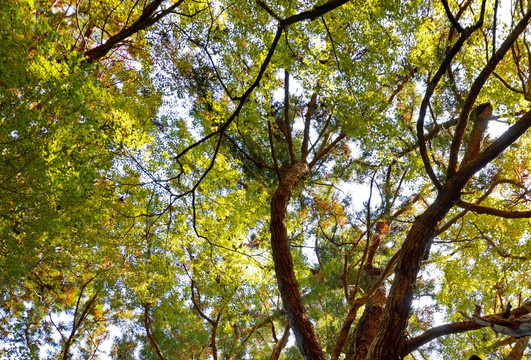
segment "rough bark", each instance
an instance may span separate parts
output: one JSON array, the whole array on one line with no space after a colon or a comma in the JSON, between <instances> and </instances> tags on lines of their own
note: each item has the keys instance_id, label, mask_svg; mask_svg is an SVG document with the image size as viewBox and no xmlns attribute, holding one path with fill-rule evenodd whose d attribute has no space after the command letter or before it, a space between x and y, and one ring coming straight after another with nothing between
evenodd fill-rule
<instances>
[{"instance_id":1,"label":"rough bark","mask_svg":"<svg viewBox=\"0 0 531 360\"><path fill-rule=\"evenodd\" d=\"M435 327L428 330L422 334L407 341L405 347L404 354L408 354L412 352L427 343L439 337L448 335L452 334L456 334L466 332L483 328L484 326L478 324L472 321L464 321L460 322L451 324L447 324Z\"/></svg>"},{"instance_id":2,"label":"rough bark","mask_svg":"<svg viewBox=\"0 0 531 360\"><path fill-rule=\"evenodd\" d=\"M324 360L324 355L309 317L303 305L299 285L295 276L293 260L291 254L286 225L287 207L293 191L302 178L309 173L310 167L305 163L295 163L280 182L272 198L271 205L271 242L273 258L278 286L286 315L295 336L296 341L303 358L307 360Z\"/></svg>"},{"instance_id":3,"label":"rough bark","mask_svg":"<svg viewBox=\"0 0 531 360\"><path fill-rule=\"evenodd\" d=\"M384 314L379 325L379 330L369 352L368 359L395 360L401 359L401 355L404 350L405 331L413 297L414 288L421 261L434 235L439 223L460 197L460 191L466 182L461 185L452 180L445 186L433 204L416 220L407 236L397 263L395 273L395 278L392 285Z\"/></svg>"},{"instance_id":4,"label":"rough bark","mask_svg":"<svg viewBox=\"0 0 531 360\"><path fill-rule=\"evenodd\" d=\"M465 164L476 156L480 151L482 147L483 141L490 117L492 116L492 111L493 109L491 103L485 103L475 108L470 117L473 122L473 127L470 136L469 144L464 157L461 164Z\"/></svg>"},{"instance_id":5,"label":"rough bark","mask_svg":"<svg viewBox=\"0 0 531 360\"><path fill-rule=\"evenodd\" d=\"M288 323L287 321L286 326L284 332L281 338L276 345L273 350L270 360L278 360L282 351L286 345L289 337L290 331L289 321Z\"/></svg>"},{"instance_id":6,"label":"rough bark","mask_svg":"<svg viewBox=\"0 0 531 360\"><path fill-rule=\"evenodd\" d=\"M365 309L359 321L353 334L351 342L346 356L346 360L364 360L368 353L370 347L377 333L379 322L384 311L387 295L384 282L382 282L374 294L374 295L365 305ZM372 284L378 281L381 271L370 266L365 269L368 278L369 278Z\"/></svg>"},{"instance_id":7,"label":"rough bark","mask_svg":"<svg viewBox=\"0 0 531 360\"><path fill-rule=\"evenodd\" d=\"M408 234L402 247L396 267L394 280L390 292L385 311L380 322L377 336L371 347L367 359L376 360L393 360L402 359L406 350L405 332L413 295L415 283L422 258L436 233L439 223L453 206L459 201L461 191L473 175L484 167L520 137L531 125L531 112L528 112L489 146L472 159L450 178L442 188L435 200L422 215L417 218Z\"/></svg>"},{"instance_id":8,"label":"rough bark","mask_svg":"<svg viewBox=\"0 0 531 360\"><path fill-rule=\"evenodd\" d=\"M530 338L529 335L528 337L520 338L516 343L511 351L505 360L518 360L522 359L523 356L529 342Z\"/></svg>"}]
</instances>

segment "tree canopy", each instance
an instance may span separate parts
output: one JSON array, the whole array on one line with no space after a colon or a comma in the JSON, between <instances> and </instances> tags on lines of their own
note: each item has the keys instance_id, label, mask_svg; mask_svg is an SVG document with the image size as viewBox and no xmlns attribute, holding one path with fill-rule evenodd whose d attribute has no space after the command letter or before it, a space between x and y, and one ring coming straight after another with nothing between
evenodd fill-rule
<instances>
[{"instance_id":1,"label":"tree canopy","mask_svg":"<svg viewBox=\"0 0 531 360\"><path fill-rule=\"evenodd\" d=\"M3 0L0 10L0 359L311 359L382 360L405 359L522 359L530 355L531 317L531 169L531 71L531 0L343 0L295 1L191 0L83 1Z\"/></svg>"}]
</instances>

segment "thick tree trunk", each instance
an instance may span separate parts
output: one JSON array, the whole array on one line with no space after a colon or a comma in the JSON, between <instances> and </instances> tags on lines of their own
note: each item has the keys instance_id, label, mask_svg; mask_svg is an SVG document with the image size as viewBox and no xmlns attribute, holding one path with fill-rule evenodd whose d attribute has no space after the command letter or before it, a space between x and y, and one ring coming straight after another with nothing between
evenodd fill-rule
<instances>
[{"instance_id":1,"label":"thick tree trunk","mask_svg":"<svg viewBox=\"0 0 531 360\"><path fill-rule=\"evenodd\" d=\"M345 360L364 360L368 353L370 347L376 336L378 329L378 325L384 310L387 298L387 295L385 287L385 282L382 282L370 300L365 305L365 309L359 321L353 334L351 342ZM364 271L371 285L378 281L382 271L371 266L364 269ZM371 287L372 286L368 286L367 289Z\"/></svg>"},{"instance_id":2,"label":"thick tree trunk","mask_svg":"<svg viewBox=\"0 0 531 360\"><path fill-rule=\"evenodd\" d=\"M461 190L470 177L457 181L449 181L444 187L434 202L414 223L406 239L396 266L395 277L392 285L384 314L380 322L378 334L370 349L367 359L390 360L402 359L404 350L405 338L405 331L410 310L417 275L420 268L421 261L429 246L439 223L459 199Z\"/></svg>"},{"instance_id":3,"label":"thick tree trunk","mask_svg":"<svg viewBox=\"0 0 531 360\"><path fill-rule=\"evenodd\" d=\"M287 209L293 190L303 177L309 173L309 166L305 163L295 163L280 182L273 196L271 203L271 243L277 281L286 315L295 336L298 347L304 359L309 360L324 360L324 355L311 322L303 305L299 285L295 276L294 267L289 244L286 225Z\"/></svg>"},{"instance_id":4,"label":"thick tree trunk","mask_svg":"<svg viewBox=\"0 0 531 360\"><path fill-rule=\"evenodd\" d=\"M375 360L398 360L403 358L406 354L405 332L413 295L416 278L420 268L421 261L436 232L439 223L459 199L461 191L473 175L484 167L515 141L531 127L531 111L523 116L502 135L455 173L442 188L434 202L422 215L417 218L408 234L400 251L400 255L395 269L395 275L385 310L380 323L378 333L366 359Z\"/></svg>"}]
</instances>

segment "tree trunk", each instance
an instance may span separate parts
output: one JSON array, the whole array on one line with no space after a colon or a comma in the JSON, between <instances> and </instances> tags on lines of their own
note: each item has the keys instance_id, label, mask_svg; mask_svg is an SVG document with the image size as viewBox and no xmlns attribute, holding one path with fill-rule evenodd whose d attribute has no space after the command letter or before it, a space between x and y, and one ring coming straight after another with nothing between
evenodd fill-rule
<instances>
[{"instance_id":1,"label":"tree trunk","mask_svg":"<svg viewBox=\"0 0 531 360\"><path fill-rule=\"evenodd\" d=\"M404 355L405 331L412 301L416 279L420 267L421 261L431 242L439 223L460 198L460 192L470 177L447 182L434 202L414 223L404 243L396 266L395 275L384 314L379 325L378 334L370 349L367 359L376 360L400 360Z\"/></svg>"},{"instance_id":2,"label":"tree trunk","mask_svg":"<svg viewBox=\"0 0 531 360\"><path fill-rule=\"evenodd\" d=\"M282 351L286 345L289 337L290 331L290 329L289 322L286 322L286 327L283 334L281 338L276 345L273 350L270 360L278 360Z\"/></svg>"},{"instance_id":3,"label":"tree trunk","mask_svg":"<svg viewBox=\"0 0 531 360\"><path fill-rule=\"evenodd\" d=\"M408 234L400 251L400 255L395 270L395 275L385 310L380 323L377 336L371 347L367 359L374 360L400 360L406 355L405 338L405 333L417 275L420 268L421 261L436 232L439 223L459 199L461 191L473 175L483 168L514 142L531 127L531 111L524 115L504 133L468 163L463 165L446 183L441 189L436 199L421 216L417 218Z\"/></svg>"},{"instance_id":4,"label":"tree trunk","mask_svg":"<svg viewBox=\"0 0 531 360\"><path fill-rule=\"evenodd\" d=\"M287 209L293 190L303 177L309 173L309 166L305 163L295 163L280 182L273 196L271 203L271 242L273 258L278 286L281 296L285 313L295 336L298 347L304 359L309 360L324 360L324 355L309 317L303 305L299 285L295 276L293 261L291 254L286 225Z\"/></svg>"},{"instance_id":5,"label":"tree trunk","mask_svg":"<svg viewBox=\"0 0 531 360\"><path fill-rule=\"evenodd\" d=\"M385 308L387 297L385 286L385 282L382 282L370 300L365 305L365 309L359 321L353 334L351 342L345 360L364 360L368 353L370 347L376 336L378 329L378 325ZM378 280L381 273L381 270L368 266L364 270L369 281L369 285L373 284ZM369 289L371 285L366 288Z\"/></svg>"},{"instance_id":6,"label":"tree trunk","mask_svg":"<svg viewBox=\"0 0 531 360\"><path fill-rule=\"evenodd\" d=\"M523 356L529 342L530 338L531 337L527 336L519 339L518 340L509 354L505 359L506 360L521 360Z\"/></svg>"}]
</instances>

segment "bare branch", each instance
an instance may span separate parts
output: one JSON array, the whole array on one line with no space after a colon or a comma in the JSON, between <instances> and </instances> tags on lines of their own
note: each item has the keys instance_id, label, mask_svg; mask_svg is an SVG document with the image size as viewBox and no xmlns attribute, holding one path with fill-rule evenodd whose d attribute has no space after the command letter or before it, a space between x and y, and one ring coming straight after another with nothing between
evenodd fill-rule
<instances>
[{"instance_id":1,"label":"bare branch","mask_svg":"<svg viewBox=\"0 0 531 360\"><path fill-rule=\"evenodd\" d=\"M491 215L504 218L512 219L531 218L531 211L510 211L498 209L467 202L460 200L457 205L469 211L474 212L478 214L484 214Z\"/></svg>"},{"instance_id":2,"label":"bare branch","mask_svg":"<svg viewBox=\"0 0 531 360\"><path fill-rule=\"evenodd\" d=\"M349 0L331 0L326 3L322 5L314 7L312 10L305 11L295 15L289 17L285 19L280 22L280 26L284 28L294 23L306 20L313 20L349 2Z\"/></svg>"},{"instance_id":3,"label":"bare branch","mask_svg":"<svg viewBox=\"0 0 531 360\"><path fill-rule=\"evenodd\" d=\"M146 332L147 337L150 343L153 347L157 356L158 356L160 360L165 360L165 358L162 353L156 341L153 337L150 330L151 326L151 322L152 322L149 316L150 303L146 303L144 307L144 324Z\"/></svg>"},{"instance_id":4,"label":"bare branch","mask_svg":"<svg viewBox=\"0 0 531 360\"><path fill-rule=\"evenodd\" d=\"M465 30L458 22L452 13L450 8L449 7L447 0L441 0L442 3L445 11L449 20L457 31L462 34Z\"/></svg>"}]
</instances>

